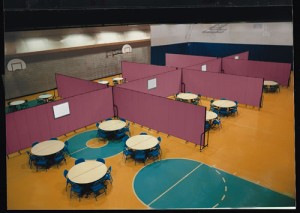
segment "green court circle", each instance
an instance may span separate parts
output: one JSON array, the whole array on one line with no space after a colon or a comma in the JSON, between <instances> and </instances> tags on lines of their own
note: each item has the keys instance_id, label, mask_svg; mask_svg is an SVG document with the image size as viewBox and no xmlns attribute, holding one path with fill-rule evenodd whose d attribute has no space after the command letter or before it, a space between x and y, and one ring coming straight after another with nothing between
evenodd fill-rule
<instances>
[{"instance_id":1,"label":"green court circle","mask_svg":"<svg viewBox=\"0 0 300 213\"><path fill-rule=\"evenodd\" d=\"M97 134L97 130L88 130L90 131L85 131L81 133L79 133L69 139L68 140L69 146L68 144L68 149L71 157L78 159L79 158L83 158L87 160L94 160L101 157L102 158L106 158L111 157L118 154L123 151L124 145L121 141L122 140L115 140L113 141L111 140L103 142L104 141L99 141L99 143L103 143L104 145L100 147L96 148L92 148L87 146L88 141L94 140L96 139L98 140Z\"/></svg>"},{"instance_id":2,"label":"green court circle","mask_svg":"<svg viewBox=\"0 0 300 213\"><path fill-rule=\"evenodd\" d=\"M226 196L226 192L227 188L225 179L222 176L216 169L196 161L187 159L167 159L165 160L157 161L142 168L135 177L133 183L133 188L136 195L140 201L150 208L159 209L179 209L202 208L213 208L218 206Z\"/></svg>"}]
</instances>

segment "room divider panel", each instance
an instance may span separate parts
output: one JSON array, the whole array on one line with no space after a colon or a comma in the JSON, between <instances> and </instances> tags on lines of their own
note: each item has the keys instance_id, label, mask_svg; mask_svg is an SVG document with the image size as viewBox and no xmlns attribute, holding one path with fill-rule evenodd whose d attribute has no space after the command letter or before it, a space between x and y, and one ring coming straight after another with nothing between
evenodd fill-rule
<instances>
[{"instance_id":1,"label":"room divider panel","mask_svg":"<svg viewBox=\"0 0 300 213\"><path fill-rule=\"evenodd\" d=\"M114 87L113 91L114 95L114 104L117 110L117 116L125 118L131 121L150 128L191 142L200 145L200 149L204 144L204 129L206 112L206 108L201 106L196 106L192 104L188 104L165 98L119 87Z\"/></svg>"},{"instance_id":2,"label":"room divider panel","mask_svg":"<svg viewBox=\"0 0 300 213\"><path fill-rule=\"evenodd\" d=\"M6 115L6 153L10 154L19 150L30 147L33 142L46 140L52 137L56 137L97 122L113 116L113 109L112 88L105 88L107 89L98 90L71 97L53 102L22 110L12 113ZM53 107L68 102L70 114L59 118L54 119Z\"/></svg>"},{"instance_id":3,"label":"room divider panel","mask_svg":"<svg viewBox=\"0 0 300 213\"><path fill-rule=\"evenodd\" d=\"M181 71L179 70L172 70L174 71L165 72L160 74L154 75L149 76L144 78L132 81L125 84L118 85L118 87L126 88L132 90L138 91L163 97L167 97L171 95L174 95L180 91L181 81ZM155 83L155 88L153 88L149 89L149 81L154 81Z\"/></svg>"},{"instance_id":4,"label":"room divider panel","mask_svg":"<svg viewBox=\"0 0 300 213\"><path fill-rule=\"evenodd\" d=\"M243 76L263 78L265 80L272 80L278 82L279 84L283 86L287 86L289 85L289 81L291 70L291 64L287 63L269 62L258 61L244 60L236 60L232 59L224 58L222 60L222 67L225 74L239 75Z\"/></svg>"},{"instance_id":5,"label":"room divider panel","mask_svg":"<svg viewBox=\"0 0 300 213\"><path fill-rule=\"evenodd\" d=\"M242 104L244 104L259 107L261 106L262 91L263 85L263 78L257 78L242 76L224 74L209 72L201 72L189 69L183 68L183 73L182 78L185 85L186 91L192 92L198 94L216 99L225 98L237 101Z\"/></svg>"},{"instance_id":6,"label":"room divider panel","mask_svg":"<svg viewBox=\"0 0 300 213\"><path fill-rule=\"evenodd\" d=\"M221 58L217 58L219 59L214 59L191 66L186 67L184 68L192 69L204 72L210 72L221 73L222 66L221 63L222 62Z\"/></svg>"},{"instance_id":7,"label":"room divider panel","mask_svg":"<svg viewBox=\"0 0 300 213\"><path fill-rule=\"evenodd\" d=\"M131 62L123 61L121 63L122 77L127 81L131 81L155 75L169 71L176 70L175 68L171 67L154 65L148 64Z\"/></svg>"},{"instance_id":8,"label":"room divider panel","mask_svg":"<svg viewBox=\"0 0 300 213\"><path fill-rule=\"evenodd\" d=\"M227 58L241 60L248 60L249 56L249 51L247 51L245 52L239 53L223 57L223 58Z\"/></svg>"},{"instance_id":9,"label":"room divider panel","mask_svg":"<svg viewBox=\"0 0 300 213\"><path fill-rule=\"evenodd\" d=\"M59 97L64 98L65 98L85 93L101 89L107 88L107 86L102 84L98 84L98 83L73 77L68 76L56 73L55 76L58 94Z\"/></svg>"},{"instance_id":10,"label":"room divider panel","mask_svg":"<svg viewBox=\"0 0 300 213\"><path fill-rule=\"evenodd\" d=\"M200 56L191 55L177 54L173 54L167 53L166 55L165 53L166 66L181 68L198 64L214 59L216 59L216 57Z\"/></svg>"}]
</instances>

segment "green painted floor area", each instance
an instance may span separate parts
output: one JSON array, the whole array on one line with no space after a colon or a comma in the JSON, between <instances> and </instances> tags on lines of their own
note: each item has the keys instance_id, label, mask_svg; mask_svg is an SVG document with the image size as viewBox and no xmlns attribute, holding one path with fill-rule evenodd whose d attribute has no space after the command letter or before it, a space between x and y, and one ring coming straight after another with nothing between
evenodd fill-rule
<instances>
[{"instance_id":1,"label":"green painted floor area","mask_svg":"<svg viewBox=\"0 0 300 213\"><path fill-rule=\"evenodd\" d=\"M217 169L208 166L200 162L187 159L167 159L151 163L141 169L137 174L134 179L133 185L135 194L141 202L153 209L189 209L212 208L225 208L282 207L295 207L295 199L286 196L240 178ZM87 160L94 160L99 157L104 158L113 156L122 152L124 145L120 140L104 142L98 141L103 145L98 148L91 148L87 146L87 142L94 139L97 143L97 130L89 130L76 135L69 139L69 148L70 156L77 159L84 158Z\"/></svg>"},{"instance_id":2,"label":"green painted floor area","mask_svg":"<svg viewBox=\"0 0 300 213\"><path fill-rule=\"evenodd\" d=\"M295 200L289 197L265 188L222 171L208 166L196 161L185 159L167 159L165 160L157 161L144 167L139 172L135 177L133 185L137 197L146 205L154 209L180 209L215 208L241 208L264 207L295 207Z\"/></svg>"},{"instance_id":3,"label":"green painted floor area","mask_svg":"<svg viewBox=\"0 0 300 213\"><path fill-rule=\"evenodd\" d=\"M91 148L87 146L86 145L89 140L94 139L98 140L97 134L97 130L92 130L90 131L86 131L76 135L69 139L69 144L68 149L71 157L78 159L79 158L83 158L87 160L94 160L100 157L105 158L113 156L123 151L124 145L121 141L121 140L108 141L108 142L99 141L99 143L104 144L104 146L97 148Z\"/></svg>"}]
</instances>

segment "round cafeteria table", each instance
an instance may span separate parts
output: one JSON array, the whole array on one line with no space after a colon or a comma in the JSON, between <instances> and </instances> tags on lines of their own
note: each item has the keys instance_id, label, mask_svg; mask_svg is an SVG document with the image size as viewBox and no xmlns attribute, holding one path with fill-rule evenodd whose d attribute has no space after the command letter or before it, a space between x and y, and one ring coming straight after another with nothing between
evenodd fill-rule
<instances>
[{"instance_id":1,"label":"round cafeteria table","mask_svg":"<svg viewBox=\"0 0 300 213\"><path fill-rule=\"evenodd\" d=\"M25 103L25 100L15 100L17 101L13 101L8 105L11 107L12 111L17 111L19 108L19 106Z\"/></svg>"},{"instance_id":2,"label":"round cafeteria table","mask_svg":"<svg viewBox=\"0 0 300 213\"><path fill-rule=\"evenodd\" d=\"M123 78L121 77L116 77L111 80L113 80L114 85L115 83L114 82L118 82L116 83L119 84L123 82Z\"/></svg>"},{"instance_id":3,"label":"round cafeteria table","mask_svg":"<svg viewBox=\"0 0 300 213\"><path fill-rule=\"evenodd\" d=\"M15 106L20 105L26 102L24 101L26 100L15 100L17 101L13 101L8 105Z\"/></svg>"},{"instance_id":4,"label":"round cafeteria table","mask_svg":"<svg viewBox=\"0 0 300 213\"><path fill-rule=\"evenodd\" d=\"M115 120L110 120L101 122L99 126L99 130L100 129L104 131L114 131L124 128L126 126L126 122L122 121L123 120L113 119Z\"/></svg>"},{"instance_id":5,"label":"round cafeteria table","mask_svg":"<svg viewBox=\"0 0 300 213\"><path fill-rule=\"evenodd\" d=\"M98 83L108 85L110 83L108 81L100 80L102 81L98 81Z\"/></svg>"},{"instance_id":6,"label":"round cafeteria table","mask_svg":"<svg viewBox=\"0 0 300 213\"><path fill-rule=\"evenodd\" d=\"M279 84L275 81L267 80L264 81L264 86L275 86Z\"/></svg>"},{"instance_id":7,"label":"round cafeteria table","mask_svg":"<svg viewBox=\"0 0 300 213\"><path fill-rule=\"evenodd\" d=\"M156 146L158 143L159 142L157 138L151 135L136 135L127 139L126 144L128 147L134 150L147 150L152 148Z\"/></svg>"},{"instance_id":8,"label":"round cafeteria table","mask_svg":"<svg viewBox=\"0 0 300 213\"><path fill-rule=\"evenodd\" d=\"M122 81L124 79L121 77L116 77L111 80L119 81Z\"/></svg>"},{"instance_id":9,"label":"round cafeteria table","mask_svg":"<svg viewBox=\"0 0 300 213\"><path fill-rule=\"evenodd\" d=\"M229 100L217 100L212 103L212 104L217 107L222 108L226 108L235 107L236 105L237 104L233 101Z\"/></svg>"},{"instance_id":10,"label":"round cafeteria table","mask_svg":"<svg viewBox=\"0 0 300 213\"><path fill-rule=\"evenodd\" d=\"M82 162L75 165L70 169L67 176L73 182L79 184L87 184L92 183L102 178L106 174L107 170L107 166L101 162L93 160L87 160L84 162Z\"/></svg>"},{"instance_id":11,"label":"round cafeteria table","mask_svg":"<svg viewBox=\"0 0 300 213\"><path fill-rule=\"evenodd\" d=\"M52 155L56 153L57 153L63 149L65 145L64 142L57 140L49 140L41 142L40 142L31 148L31 152L33 155L40 156L47 156Z\"/></svg>"},{"instance_id":12,"label":"round cafeteria table","mask_svg":"<svg viewBox=\"0 0 300 213\"><path fill-rule=\"evenodd\" d=\"M176 97L180 99L187 100L187 101L195 99L199 96L198 95L191 93L179 93Z\"/></svg>"},{"instance_id":13,"label":"round cafeteria table","mask_svg":"<svg viewBox=\"0 0 300 213\"><path fill-rule=\"evenodd\" d=\"M218 115L214 112L210 111L207 110L206 113L206 121L210 121L215 119L215 117L216 119Z\"/></svg>"},{"instance_id":14,"label":"round cafeteria table","mask_svg":"<svg viewBox=\"0 0 300 213\"><path fill-rule=\"evenodd\" d=\"M43 94L39 96L39 98L45 100L43 101L48 102L49 101L49 97L50 98L54 95L50 94L46 93L48 94Z\"/></svg>"}]
</instances>

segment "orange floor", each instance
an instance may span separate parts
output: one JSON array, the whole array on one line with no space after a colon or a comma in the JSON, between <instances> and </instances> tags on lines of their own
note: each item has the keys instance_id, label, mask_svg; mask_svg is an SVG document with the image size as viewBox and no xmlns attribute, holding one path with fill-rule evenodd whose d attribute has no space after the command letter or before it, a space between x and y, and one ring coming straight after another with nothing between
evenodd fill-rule
<instances>
[{"instance_id":1,"label":"orange floor","mask_svg":"<svg viewBox=\"0 0 300 213\"><path fill-rule=\"evenodd\" d=\"M154 130L148 131L148 129L137 124L131 124L131 134L135 135L142 131L147 131L151 134L162 137L162 159L171 158L186 158L196 160L252 182L294 198L296 194L295 154L294 101L294 81L292 72L289 87L281 87L280 92L275 94L264 93L263 107L260 109L249 106L239 105L239 114L234 117L222 118L222 128L211 131L209 135L209 145L200 152L198 146L180 139L162 133L158 133ZM37 171L28 167L28 158L24 149L21 155L17 153L11 154L7 160L7 210L26 210L30 209L45 210L56 210L69 209L73 210L92 209L104 210L111 209L148 209L135 195L132 185L133 178L144 165L142 163L135 165L133 161L129 159L125 164L121 153L106 159L106 164L112 166L113 185L108 185L107 195L99 196L97 202L93 197L83 198L80 202L75 198L70 199L69 192L65 192L65 180L62 170L71 168L74 164L74 159L69 157L66 165L62 164L59 168L53 167L46 171ZM82 128L76 133L69 133L67 137L63 136L58 138L64 141L86 129ZM202 105L208 107L210 98L201 98ZM93 124L87 129L96 129Z\"/></svg>"}]
</instances>

